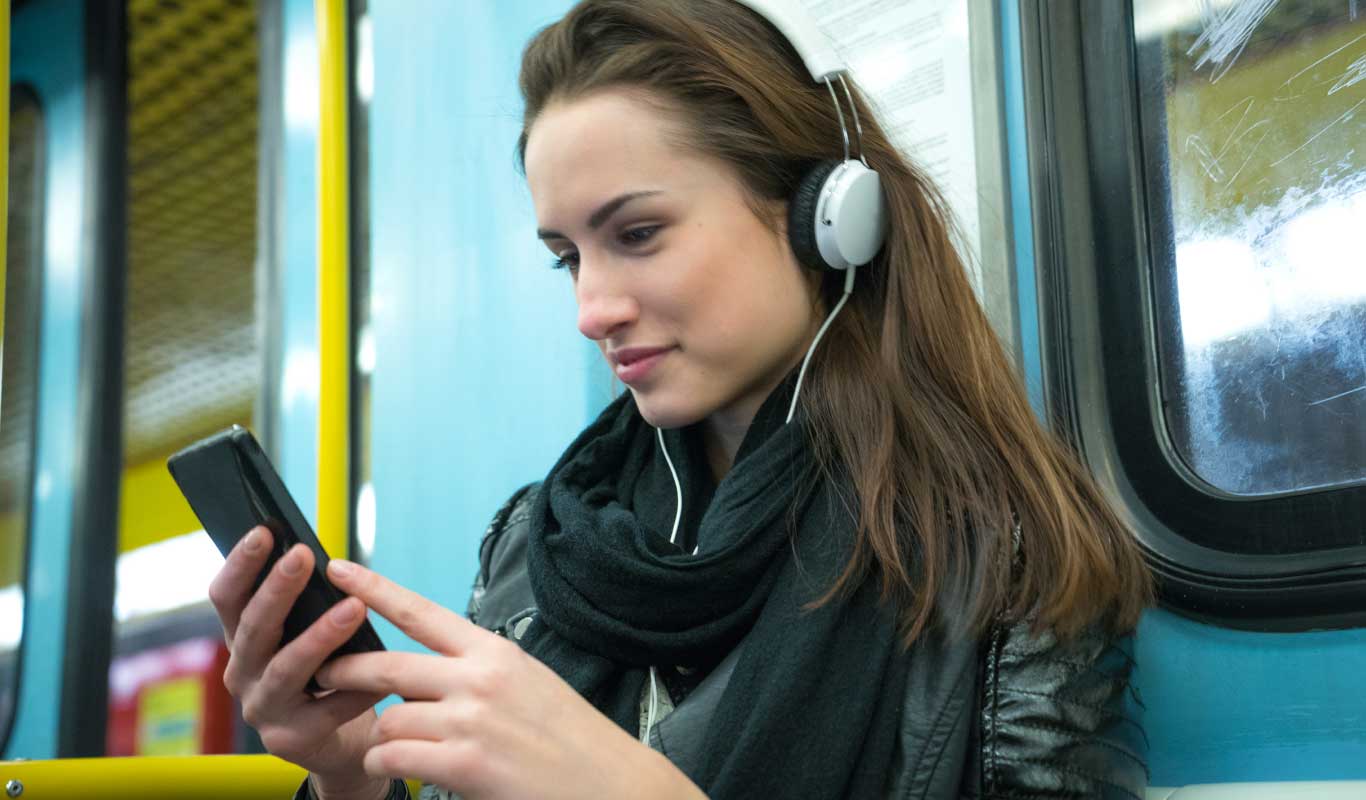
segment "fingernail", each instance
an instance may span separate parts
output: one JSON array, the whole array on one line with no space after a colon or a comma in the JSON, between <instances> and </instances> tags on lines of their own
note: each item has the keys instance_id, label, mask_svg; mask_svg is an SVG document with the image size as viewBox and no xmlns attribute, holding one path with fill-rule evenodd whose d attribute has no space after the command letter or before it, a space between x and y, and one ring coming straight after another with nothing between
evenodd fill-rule
<instances>
[{"instance_id":1,"label":"fingernail","mask_svg":"<svg viewBox=\"0 0 1366 800\"><path fill-rule=\"evenodd\" d=\"M259 528L253 528L248 534L245 540L244 545L245 552L249 554L255 554L261 551L264 544L264 538Z\"/></svg>"},{"instance_id":2,"label":"fingernail","mask_svg":"<svg viewBox=\"0 0 1366 800\"><path fill-rule=\"evenodd\" d=\"M284 574L288 576L293 576L298 574L302 568L302 554L296 550L292 550L281 560L281 569Z\"/></svg>"},{"instance_id":3,"label":"fingernail","mask_svg":"<svg viewBox=\"0 0 1366 800\"><path fill-rule=\"evenodd\" d=\"M355 564L344 559L330 559L328 568L332 575L339 578L347 578L353 573Z\"/></svg>"},{"instance_id":4,"label":"fingernail","mask_svg":"<svg viewBox=\"0 0 1366 800\"><path fill-rule=\"evenodd\" d=\"M343 626L353 621L356 617L356 611L354 603L344 601L332 609L331 614L332 621L339 626Z\"/></svg>"}]
</instances>

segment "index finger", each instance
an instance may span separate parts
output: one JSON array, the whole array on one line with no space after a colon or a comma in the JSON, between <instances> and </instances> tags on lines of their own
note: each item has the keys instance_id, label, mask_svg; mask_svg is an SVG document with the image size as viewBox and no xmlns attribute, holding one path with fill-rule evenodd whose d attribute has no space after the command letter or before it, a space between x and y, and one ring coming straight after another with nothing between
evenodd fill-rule
<instances>
[{"instance_id":1,"label":"index finger","mask_svg":"<svg viewBox=\"0 0 1366 800\"><path fill-rule=\"evenodd\" d=\"M272 537L268 528L258 525L239 541L229 553L223 566L211 582L208 592L210 601L218 614L223 627L226 641L231 645L240 617L254 590L254 583L271 550Z\"/></svg>"},{"instance_id":2,"label":"index finger","mask_svg":"<svg viewBox=\"0 0 1366 800\"><path fill-rule=\"evenodd\" d=\"M341 559L331 559L328 565L327 576L338 588L360 599L371 609L390 621L415 640L442 655L457 656L464 654L472 642L472 632L478 629L464 618L416 593L403 587L360 565Z\"/></svg>"}]
</instances>

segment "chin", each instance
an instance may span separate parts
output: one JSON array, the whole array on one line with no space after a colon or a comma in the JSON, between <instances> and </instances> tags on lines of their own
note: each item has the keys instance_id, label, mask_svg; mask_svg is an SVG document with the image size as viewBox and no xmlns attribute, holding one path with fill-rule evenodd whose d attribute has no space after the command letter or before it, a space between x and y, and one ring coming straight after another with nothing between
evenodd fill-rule
<instances>
[{"instance_id":1,"label":"chin","mask_svg":"<svg viewBox=\"0 0 1366 800\"><path fill-rule=\"evenodd\" d=\"M656 428L669 429L683 427L694 423L706 416L706 410L689 403L679 402L678 398L669 396L661 392L641 392L631 388L637 407L645 421Z\"/></svg>"}]
</instances>

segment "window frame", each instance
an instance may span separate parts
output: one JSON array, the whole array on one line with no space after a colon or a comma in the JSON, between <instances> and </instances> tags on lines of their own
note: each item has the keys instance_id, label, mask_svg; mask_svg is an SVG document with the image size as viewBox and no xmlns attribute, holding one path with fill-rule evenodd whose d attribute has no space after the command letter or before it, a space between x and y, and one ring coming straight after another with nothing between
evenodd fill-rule
<instances>
[{"instance_id":1,"label":"window frame","mask_svg":"<svg viewBox=\"0 0 1366 800\"><path fill-rule=\"evenodd\" d=\"M46 228L46 111L35 88L24 82L9 84L10 106L4 110L8 115L21 100L32 106L37 116L32 194L33 206L33 240L38 254L30 266L32 273L27 281L24 305L33 311L22 341L28 342L34 358L33 383L28 387L30 414L28 436L28 469L22 489L25 504L21 536L23 543L23 557L19 566L19 583L24 604L20 628L20 638L14 652L14 669L12 681L12 704L8 716L0 721L0 753L5 753L17 718L18 702L21 696L25 644L31 605L30 601L29 564L32 555L33 499L36 487L36 472L32 466L37 463L38 425L41 398L39 388L39 357L42 351L43 289L44 277L42 245ZM3 306L8 304L13 285L6 274L4 296L0 298L0 327L6 322ZM0 268L8 271L14 255L5 248L6 257ZM5 210L7 217L10 209L7 204ZM0 342L5 338L0 329ZM0 418L0 427L7 422ZM11 171L7 179L14 179Z\"/></svg>"},{"instance_id":2,"label":"window frame","mask_svg":"<svg viewBox=\"0 0 1366 800\"><path fill-rule=\"evenodd\" d=\"M371 479L370 399L373 385L371 376L361 369L362 335L371 324L370 203L370 100L360 92L360 22L370 18L370 0L349 0L346 23L347 43L347 90L349 258L349 404L349 471L346 495L349 509L347 538L349 558L368 565L372 553L360 535L360 491Z\"/></svg>"},{"instance_id":3,"label":"window frame","mask_svg":"<svg viewBox=\"0 0 1366 800\"><path fill-rule=\"evenodd\" d=\"M1237 628L1284 631L1366 625L1366 545L1309 551L1288 547L1330 526L1366 531L1366 486L1354 485L1258 497L1234 497L1207 486L1187 469L1167 430L1159 363L1156 254L1163 253L1169 231L1154 223L1168 198L1148 196L1139 81L1156 77L1140 74L1133 28L1133 2L1101 3L1071 0L1053 4L1020 3L1041 331L1046 410L1136 522L1139 538L1159 579L1161 601L1181 614ZM1258 555L1217 550L1202 543L1201 530L1279 541L1282 554Z\"/></svg>"},{"instance_id":4,"label":"window frame","mask_svg":"<svg viewBox=\"0 0 1366 800\"><path fill-rule=\"evenodd\" d=\"M87 3L84 14L84 102L83 106L84 238L80 244L82 325L79 333L76 435L77 449L73 455L71 535L66 594L67 619L62 635L64 660L59 683L62 701L57 713L57 758L96 757L104 755L108 713L108 679L113 640L117 536L111 535L117 516L122 468L122 402L110 403L108 397L123 398L123 356L127 265L126 166L127 108L127 0Z\"/></svg>"}]
</instances>

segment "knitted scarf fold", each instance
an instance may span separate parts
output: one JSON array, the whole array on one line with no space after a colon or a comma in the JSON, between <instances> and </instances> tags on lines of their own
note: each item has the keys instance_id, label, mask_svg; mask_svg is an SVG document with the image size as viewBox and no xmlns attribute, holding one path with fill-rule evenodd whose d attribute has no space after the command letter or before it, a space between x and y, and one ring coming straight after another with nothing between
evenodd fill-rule
<instances>
[{"instance_id":1,"label":"knitted scarf fold","mask_svg":"<svg viewBox=\"0 0 1366 800\"><path fill-rule=\"evenodd\" d=\"M880 796L890 768L908 669L889 610L879 607L876 586L871 582L812 611L804 607L826 593L847 563L853 548L854 520L818 472L800 419L783 425L794 382L789 377L764 403L699 523L691 513L698 553L668 542L677 498L652 427L642 419L629 393L616 400L574 442L547 476L533 506L528 556L529 574L539 611L520 642L623 728L638 736L640 699L651 665L710 668L739 646L738 661L706 736L694 781L714 800L787 797L834 798ZM684 430L664 434L679 470L685 504L709 492L694 457L690 468Z\"/></svg>"}]
</instances>

